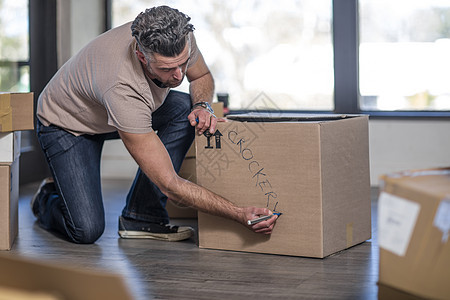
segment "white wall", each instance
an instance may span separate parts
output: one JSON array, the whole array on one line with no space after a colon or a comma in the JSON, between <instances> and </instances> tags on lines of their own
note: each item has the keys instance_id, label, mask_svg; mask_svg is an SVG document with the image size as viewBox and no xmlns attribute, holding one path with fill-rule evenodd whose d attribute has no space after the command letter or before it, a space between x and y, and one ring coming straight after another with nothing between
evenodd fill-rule
<instances>
[{"instance_id":1,"label":"white wall","mask_svg":"<svg viewBox=\"0 0 450 300\"><path fill-rule=\"evenodd\" d=\"M105 21L105 15L104 0L59 0L57 5L58 9L58 40L59 46L58 52L60 65L69 59L73 55L77 53L83 46L103 32Z\"/></svg>"},{"instance_id":2,"label":"white wall","mask_svg":"<svg viewBox=\"0 0 450 300\"><path fill-rule=\"evenodd\" d=\"M383 174L403 170L450 166L450 120L371 120L369 124L370 159L371 177L371 181L372 185L377 186L379 176Z\"/></svg>"},{"instance_id":3,"label":"white wall","mask_svg":"<svg viewBox=\"0 0 450 300\"><path fill-rule=\"evenodd\" d=\"M101 174L103 178L124 179L133 179L136 174L138 167L124 146L121 140L109 140L111 141L106 141L103 149L101 167Z\"/></svg>"}]
</instances>

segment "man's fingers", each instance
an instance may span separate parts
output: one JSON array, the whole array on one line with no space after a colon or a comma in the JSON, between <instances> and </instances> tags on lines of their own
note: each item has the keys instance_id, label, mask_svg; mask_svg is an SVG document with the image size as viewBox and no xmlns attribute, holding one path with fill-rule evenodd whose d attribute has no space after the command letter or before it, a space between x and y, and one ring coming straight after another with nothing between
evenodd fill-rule
<instances>
[{"instance_id":1,"label":"man's fingers","mask_svg":"<svg viewBox=\"0 0 450 300\"><path fill-rule=\"evenodd\" d=\"M212 135L214 133L217 122L216 117L212 114L211 114L206 110L204 110L197 114L197 123L196 127L199 135L203 134L205 131L209 129L209 131Z\"/></svg>"},{"instance_id":2,"label":"man's fingers","mask_svg":"<svg viewBox=\"0 0 450 300\"><path fill-rule=\"evenodd\" d=\"M213 115L211 115L210 119L210 123L209 130L211 134L214 134L216 128L217 122L217 118Z\"/></svg>"},{"instance_id":3,"label":"man's fingers","mask_svg":"<svg viewBox=\"0 0 450 300\"><path fill-rule=\"evenodd\" d=\"M271 234L275 224L275 222L278 216L277 217L276 215L265 221L260 222L252 226L252 230L257 233L260 233Z\"/></svg>"}]
</instances>

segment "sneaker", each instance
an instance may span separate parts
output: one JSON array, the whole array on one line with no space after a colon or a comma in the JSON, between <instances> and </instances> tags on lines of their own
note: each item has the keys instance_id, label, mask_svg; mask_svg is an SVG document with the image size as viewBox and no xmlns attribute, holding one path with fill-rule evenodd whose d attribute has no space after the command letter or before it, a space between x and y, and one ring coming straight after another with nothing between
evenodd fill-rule
<instances>
[{"instance_id":1,"label":"sneaker","mask_svg":"<svg viewBox=\"0 0 450 300\"><path fill-rule=\"evenodd\" d=\"M39 217L39 205L38 201L36 201L38 197L41 193L48 193L52 192L56 190L53 178L48 177L50 178L45 178L41 183L37 191L34 195L30 202L31 209L35 217Z\"/></svg>"},{"instance_id":2,"label":"sneaker","mask_svg":"<svg viewBox=\"0 0 450 300\"><path fill-rule=\"evenodd\" d=\"M194 235L194 229L187 226L183 227L177 226L172 226L168 224L158 223L153 223L143 222L125 218L119 215L119 230L118 232L121 238L136 238L140 239L143 238L167 241L179 241L187 239Z\"/></svg>"}]
</instances>

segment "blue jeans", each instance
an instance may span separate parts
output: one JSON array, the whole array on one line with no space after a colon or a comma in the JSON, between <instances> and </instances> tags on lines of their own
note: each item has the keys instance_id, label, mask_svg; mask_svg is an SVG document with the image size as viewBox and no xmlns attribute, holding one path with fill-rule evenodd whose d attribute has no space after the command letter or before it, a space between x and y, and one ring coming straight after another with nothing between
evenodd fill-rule
<instances>
[{"instance_id":1,"label":"blue jeans","mask_svg":"<svg viewBox=\"0 0 450 300\"><path fill-rule=\"evenodd\" d=\"M41 227L61 234L70 241L77 243L93 243L103 234L105 226L105 218L101 188L100 164L102 148L105 140L116 139L120 138L117 132L102 134L76 136L56 126L44 126L38 120L37 125L37 136L46 158L55 182L56 192L38 194L37 202L44 203L44 208L37 221ZM165 146L171 158L176 172L178 172L186 153L193 141L195 133L187 118L191 107L191 100L188 94L175 91L170 91L163 105L152 114L152 126ZM122 212L122 216L142 221L161 223L168 223L169 219L165 206L168 198L148 178L139 168L126 200L126 204Z\"/></svg>"}]
</instances>

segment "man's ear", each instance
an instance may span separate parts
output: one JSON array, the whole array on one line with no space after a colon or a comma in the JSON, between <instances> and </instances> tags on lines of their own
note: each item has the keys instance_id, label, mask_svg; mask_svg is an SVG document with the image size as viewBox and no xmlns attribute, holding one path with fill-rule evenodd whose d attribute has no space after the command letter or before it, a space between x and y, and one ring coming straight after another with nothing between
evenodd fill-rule
<instances>
[{"instance_id":1,"label":"man's ear","mask_svg":"<svg viewBox=\"0 0 450 300\"><path fill-rule=\"evenodd\" d=\"M139 60L145 65L147 65L147 61L145 56L140 50L136 50L136 54Z\"/></svg>"}]
</instances>

